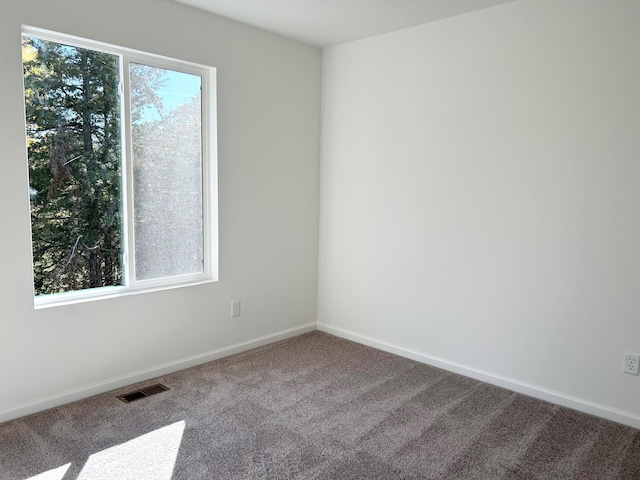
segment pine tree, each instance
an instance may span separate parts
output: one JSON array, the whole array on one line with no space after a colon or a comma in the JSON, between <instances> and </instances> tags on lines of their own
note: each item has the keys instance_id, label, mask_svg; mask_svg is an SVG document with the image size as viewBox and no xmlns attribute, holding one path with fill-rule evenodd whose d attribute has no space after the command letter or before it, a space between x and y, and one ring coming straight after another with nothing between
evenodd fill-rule
<instances>
[{"instance_id":1,"label":"pine tree","mask_svg":"<svg viewBox=\"0 0 640 480\"><path fill-rule=\"evenodd\" d=\"M23 57L30 185L35 295L120 284L121 280L120 246L122 218L120 204L120 133L119 60L115 55L25 37L23 44Z\"/></svg>"}]
</instances>

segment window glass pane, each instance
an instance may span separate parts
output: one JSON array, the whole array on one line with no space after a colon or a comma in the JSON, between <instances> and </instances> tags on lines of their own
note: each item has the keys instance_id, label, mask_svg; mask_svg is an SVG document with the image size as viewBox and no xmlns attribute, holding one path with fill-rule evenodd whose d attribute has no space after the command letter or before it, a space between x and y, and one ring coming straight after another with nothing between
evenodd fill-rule
<instances>
[{"instance_id":1,"label":"window glass pane","mask_svg":"<svg viewBox=\"0 0 640 480\"><path fill-rule=\"evenodd\" d=\"M122 280L120 247L121 243L120 149L119 56L24 36L22 46L31 211L34 285L36 295L79 290L120 284Z\"/></svg>"},{"instance_id":2,"label":"window glass pane","mask_svg":"<svg viewBox=\"0 0 640 480\"><path fill-rule=\"evenodd\" d=\"M201 123L201 76L194 75L141 64L130 63L134 203L135 276L137 280L147 280L203 272L203 193Z\"/></svg>"}]
</instances>

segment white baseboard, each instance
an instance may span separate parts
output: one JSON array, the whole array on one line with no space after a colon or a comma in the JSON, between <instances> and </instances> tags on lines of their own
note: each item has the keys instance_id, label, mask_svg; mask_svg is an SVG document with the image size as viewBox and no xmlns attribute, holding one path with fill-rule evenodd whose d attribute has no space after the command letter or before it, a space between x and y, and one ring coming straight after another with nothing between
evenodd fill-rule
<instances>
[{"instance_id":1,"label":"white baseboard","mask_svg":"<svg viewBox=\"0 0 640 480\"><path fill-rule=\"evenodd\" d=\"M102 393L205 363L312 331L318 330L365 345L446 370L559 405L640 429L640 415L593 402L559 392L453 362L412 350L348 330L322 323L311 323L229 346L115 377L6 408L0 410L0 423L56 407Z\"/></svg>"},{"instance_id":2,"label":"white baseboard","mask_svg":"<svg viewBox=\"0 0 640 480\"><path fill-rule=\"evenodd\" d=\"M56 407L92 396L188 368L289 338L316 330L316 322L282 331L211 351L195 355L116 377L93 383L84 386L47 396L31 401L15 405L0 410L0 423Z\"/></svg>"},{"instance_id":3,"label":"white baseboard","mask_svg":"<svg viewBox=\"0 0 640 480\"><path fill-rule=\"evenodd\" d=\"M606 419L635 428L640 430L640 415L593 402L552 390L520 381L425 354L341 328L318 322L317 329L324 332L381 350L462 375L504 388L552 403Z\"/></svg>"}]
</instances>

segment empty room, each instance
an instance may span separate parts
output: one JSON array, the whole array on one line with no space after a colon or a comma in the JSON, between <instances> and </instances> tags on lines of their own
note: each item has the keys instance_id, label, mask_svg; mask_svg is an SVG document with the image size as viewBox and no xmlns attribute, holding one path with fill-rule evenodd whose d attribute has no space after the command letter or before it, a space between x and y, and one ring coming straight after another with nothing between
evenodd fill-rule
<instances>
[{"instance_id":1,"label":"empty room","mask_svg":"<svg viewBox=\"0 0 640 480\"><path fill-rule=\"evenodd\" d=\"M3 5L0 17L1 252L4 276L0 280L0 480L392 479L640 479L640 0L29 0Z\"/></svg>"}]
</instances>

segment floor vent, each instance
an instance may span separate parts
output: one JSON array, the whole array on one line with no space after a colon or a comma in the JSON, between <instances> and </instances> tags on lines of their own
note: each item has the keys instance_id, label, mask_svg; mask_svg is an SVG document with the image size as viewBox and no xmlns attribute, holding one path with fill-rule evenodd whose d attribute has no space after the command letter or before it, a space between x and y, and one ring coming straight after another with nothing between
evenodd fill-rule
<instances>
[{"instance_id":1,"label":"floor vent","mask_svg":"<svg viewBox=\"0 0 640 480\"><path fill-rule=\"evenodd\" d=\"M131 403L131 402L169 390L169 388L164 385L160 384L156 384L145 388L121 395L118 395L117 398L126 403Z\"/></svg>"}]
</instances>

